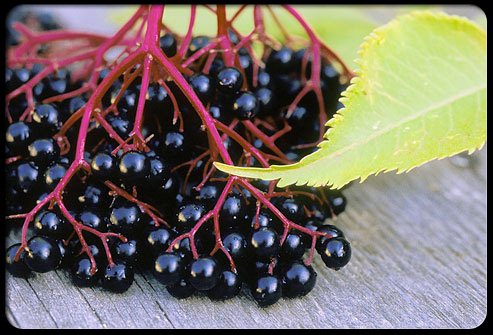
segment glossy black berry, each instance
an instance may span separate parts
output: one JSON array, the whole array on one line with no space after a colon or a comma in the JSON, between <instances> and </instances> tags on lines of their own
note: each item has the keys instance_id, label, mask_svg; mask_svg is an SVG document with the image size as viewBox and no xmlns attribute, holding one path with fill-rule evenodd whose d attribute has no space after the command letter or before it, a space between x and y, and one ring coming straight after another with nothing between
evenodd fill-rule
<instances>
[{"instance_id":1,"label":"glossy black berry","mask_svg":"<svg viewBox=\"0 0 493 335\"><path fill-rule=\"evenodd\" d=\"M60 149L58 145L55 140L50 138L51 139L38 139L31 143L28 147L29 155L31 159L35 164L41 168L45 168L58 158L60 153Z\"/></svg>"},{"instance_id":2,"label":"glossy black berry","mask_svg":"<svg viewBox=\"0 0 493 335\"><path fill-rule=\"evenodd\" d=\"M149 160L150 167L148 176L147 177L147 182L150 187L153 187L158 184L163 180L169 179L171 175L170 166L165 160L160 157L156 155L157 156L150 157Z\"/></svg>"},{"instance_id":3,"label":"glossy black berry","mask_svg":"<svg viewBox=\"0 0 493 335\"><path fill-rule=\"evenodd\" d=\"M243 77L241 73L238 69L231 67L226 67L220 71L217 75L216 86L218 90L222 92L227 94L231 94L235 93L240 90L243 84Z\"/></svg>"},{"instance_id":4,"label":"glossy black berry","mask_svg":"<svg viewBox=\"0 0 493 335\"><path fill-rule=\"evenodd\" d=\"M322 221L320 221L316 219L309 219L306 223L302 224L304 227L312 231L317 231L318 228L323 224ZM303 234L302 236L303 242L306 248L308 248L310 247L312 242L312 238L311 236L307 234Z\"/></svg>"},{"instance_id":5,"label":"glossy black berry","mask_svg":"<svg viewBox=\"0 0 493 335\"><path fill-rule=\"evenodd\" d=\"M103 288L116 293L122 293L128 290L132 284L134 280L134 271L132 267L124 263L118 262L112 266L108 265L105 270L102 280L102 284Z\"/></svg>"},{"instance_id":6,"label":"glossy black berry","mask_svg":"<svg viewBox=\"0 0 493 335\"><path fill-rule=\"evenodd\" d=\"M95 177L99 179L104 181L114 179L117 169L117 165L115 157L108 153L104 152L100 152L93 156L90 164L92 173Z\"/></svg>"},{"instance_id":7,"label":"glossy black berry","mask_svg":"<svg viewBox=\"0 0 493 335\"><path fill-rule=\"evenodd\" d=\"M183 156L184 152L188 150L188 144L184 134L180 132L174 131L170 131L164 135L162 143L160 148L163 154L163 158L174 161L178 161L180 158L180 156Z\"/></svg>"},{"instance_id":8,"label":"glossy black berry","mask_svg":"<svg viewBox=\"0 0 493 335\"><path fill-rule=\"evenodd\" d=\"M344 237L343 233L340 229L333 225L327 224L323 224L317 228L317 231L322 232L327 234L326 236L322 236L318 238L316 245L316 249L322 252L323 245L324 245L326 241L337 237Z\"/></svg>"},{"instance_id":9,"label":"glossy black berry","mask_svg":"<svg viewBox=\"0 0 493 335\"><path fill-rule=\"evenodd\" d=\"M164 227L158 227L152 226L144 229L143 244L143 249L147 251L150 254L155 256L166 251L174 237L172 231Z\"/></svg>"},{"instance_id":10,"label":"glossy black berry","mask_svg":"<svg viewBox=\"0 0 493 335\"><path fill-rule=\"evenodd\" d=\"M346 207L347 201L346 197L339 191L336 191L332 192L328 192L327 195L328 200L331 211L336 215L340 214L344 211Z\"/></svg>"},{"instance_id":11,"label":"glossy black berry","mask_svg":"<svg viewBox=\"0 0 493 335\"><path fill-rule=\"evenodd\" d=\"M17 155L23 155L27 152L27 148L29 144L32 140L35 135L31 125L23 122L17 122L9 125L6 132L6 144L12 156Z\"/></svg>"},{"instance_id":12,"label":"glossy black berry","mask_svg":"<svg viewBox=\"0 0 493 335\"><path fill-rule=\"evenodd\" d=\"M253 233L251 238L250 243L251 248L255 256L259 259L265 260L278 254L280 248L279 244L280 240L279 236L276 231L269 228L260 228Z\"/></svg>"},{"instance_id":13,"label":"glossy black berry","mask_svg":"<svg viewBox=\"0 0 493 335\"><path fill-rule=\"evenodd\" d=\"M160 254L155 260L153 270L154 275L159 282L165 285L174 285L179 283L181 279L185 269L185 261L179 254L175 253L165 253Z\"/></svg>"},{"instance_id":14,"label":"glossy black berry","mask_svg":"<svg viewBox=\"0 0 493 335\"><path fill-rule=\"evenodd\" d=\"M129 239L125 242L118 239L113 246L113 254L114 259L122 262L129 265L135 265L138 259L139 255L139 245L140 245L138 241L134 239Z\"/></svg>"},{"instance_id":15,"label":"glossy black berry","mask_svg":"<svg viewBox=\"0 0 493 335\"><path fill-rule=\"evenodd\" d=\"M300 224L304 217L304 210L302 205L297 199L293 198L278 197L273 200L273 202L278 209L290 220L294 222Z\"/></svg>"},{"instance_id":16,"label":"glossy black berry","mask_svg":"<svg viewBox=\"0 0 493 335\"><path fill-rule=\"evenodd\" d=\"M216 286L215 286L207 292L208 296L213 300L225 300L230 299L238 295L241 290L242 286L242 282L238 275L231 271L227 270L222 272L218 282Z\"/></svg>"},{"instance_id":17,"label":"glossy black berry","mask_svg":"<svg viewBox=\"0 0 493 335\"><path fill-rule=\"evenodd\" d=\"M229 194L226 198L220 212L219 219L221 226L226 227L236 227L243 223L245 217L246 211L246 204L244 200L241 196L234 194Z\"/></svg>"},{"instance_id":18,"label":"glossy black berry","mask_svg":"<svg viewBox=\"0 0 493 335\"><path fill-rule=\"evenodd\" d=\"M235 99L232 106L232 112L234 116L241 120L248 120L252 119L259 113L260 109L260 105L256 96L252 93L248 91L243 91L238 94Z\"/></svg>"},{"instance_id":19,"label":"glossy black berry","mask_svg":"<svg viewBox=\"0 0 493 335\"><path fill-rule=\"evenodd\" d=\"M187 202L179 207L176 215L177 225L176 227L178 231L183 231L190 230L199 220L205 212L204 206L196 202Z\"/></svg>"},{"instance_id":20,"label":"glossy black berry","mask_svg":"<svg viewBox=\"0 0 493 335\"><path fill-rule=\"evenodd\" d=\"M62 257L59 247L55 240L48 237L40 236L34 236L28 241L26 253L24 260L27 266L33 271L43 273L51 271L58 267L61 261Z\"/></svg>"},{"instance_id":21,"label":"glossy black berry","mask_svg":"<svg viewBox=\"0 0 493 335\"><path fill-rule=\"evenodd\" d=\"M255 95L259 103L259 115L264 116L270 115L274 110L275 112L277 105L277 99L274 93L271 89L265 87L261 87L255 91Z\"/></svg>"},{"instance_id":22,"label":"glossy black berry","mask_svg":"<svg viewBox=\"0 0 493 335\"><path fill-rule=\"evenodd\" d=\"M139 207L133 203L127 201L123 201L115 204L111 211L109 219L109 228L111 231L120 233L126 236L135 236L142 227L142 213Z\"/></svg>"},{"instance_id":23,"label":"glossy black berry","mask_svg":"<svg viewBox=\"0 0 493 335\"><path fill-rule=\"evenodd\" d=\"M108 193L108 190L105 185L101 185L94 183L88 182L81 192L77 197L77 201L82 207L91 208L107 208L109 205L112 199Z\"/></svg>"},{"instance_id":24,"label":"glossy black berry","mask_svg":"<svg viewBox=\"0 0 493 335\"><path fill-rule=\"evenodd\" d=\"M90 287L95 285L101 277L101 271L97 266L95 274L91 272L91 262L88 256L82 255L75 260L70 273L72 282L77 286L82 287Z\"/></svg>"},{"instance_id":25,"label":"glossy black berry","mask_svg":"<svg viewBox=\"0 0 493 335\"><path fill-rule=\"evenodd\" d=\"M214 92L215 86L211 77L205 74L199 73L192 76L189 80L190 85L199 98L203 104L209 103L212 99Z\"/></svg>"},{"instance_id":26,"label":"glossy black berry","mask_svg":"<svg viewBox=\"0 0 493 335\"><path fill-rule=\"evenodd\" d=\"M204 185L196 194L195 199L202 204L208 209L212 209L212 208L216 203L219 196L222 190L223 186L222 184L212 182Z\"/></svg>"},{"instance_id":27,"label":"glossy black berry","mask_svg":"<svg viewBox=\"0 0 493 335\"><path fill-rule=\"evenodd\" d=\"M277 51L276 50L272 51L268 58L267 62L266 67L270 72L281 73L286 73L292 71L293 59L293 51L287 47L283 47Z\"/></svg>"},{"instance_id":28,"label":"glossy black berry","mask_svg":"<svg viewBox=\"0 0 493 335\"><path fill-rule=\"evenodd\" d=\"M87 209L78 214L77 218L79 222L86 226L94 229L101 232L105 232L108 231L108 219L106 215L99 209L93 208L95 209Z\"/></svg>"},{"instance_id":29,"label":"glossy black berry","mask_svg":"<svg viewBox=\"0 0 493 335\"><path fill-rule=\"evenodd\" d=\"M22 250L18 261L14 261L15 255L22 244L18 243L10 246L6 251L6 269L12 276L17 277L24 278L28 277L31 273L31 271L25 263L24 260L26 252Z\"/></svg>"},{"instance_id":30,"label":"glossy black berry","mask_svg":"<svg viewBox=\"0 0 493 335\"><path fill-rule=\"evenodd\" d=\"M177 45L175 37L171 33L167 33L160 37L159 41L159 45L161 49L165 54L168 57L172 57L176 54L177 50Z\"/></svg>"},{"instance_id":31,"label":"glossy black berry","mask_svg":"<svg viewBox=\"0 0 493 335\"><path fill-rule=\"evenodd\" d=\"M119 161L118 165L120 177L122 181L125 185L134 185L142 183L150 173L150 163L148 157L144 153L135 151L129 151L122 155Z\"/></svg>"},{"instance_id":32,"label":"glossy black berry","mask_svg":"<svg viewBox=\"0 0 493 335\"><path fill-rule=\"evenodd\" d=\"M16 166L15 173L15 180L14 185L15 189L21 193L28 194L35 190L39 183L41 178L41 174L37 165L32 162L23 162Z\"/></svg>"},{"instance_id":33,"label":"glossy black berry","mask_svg":"<svg viewBox=\"0 0 493 335\"><path fill-rule=\"evenodd\" d=\"M281 248L281 257L284 259L299 259L303 257L305 250L305 244L303 243L303 239L301 235L293 232L288 234Z\"/></svg>"},{"instance_id":34,"label":"glossy black berry","mask_svg":"<svg viewBox=\"0 0 493 335\"><path fill-rule=\"evenodd\" d=\"M260 210L259 214L257 217L254 213L250 216L252 217L250 227L253 228L260 228L264 227L266 228L270 228L276 231L276 232L280 232L282 225L277 219L278 218L274 218L271 212L264 210ZM245 225L239 228L247 229L246 228L250 229L247 225Z\"/></svg>"},{"instance_id":35,"label":"glossy black berry","mask_svg":"<svg viewBox=\"0 0 493 335\"><path fill-rule=\"evenodd\" d=\"M194 53L204 47L210 42L209 37L200 35L193 38L192 39L190 42L189 48L187 54L188 55L190 55Z\"/></svg>"},{"instance_id":36,"label":"glossy black berry","mask_svg":"<svg viewBox=\"0 0 493 335\"><path fill-rule=\"evenodd\" d=\"M199 258L191 262L189 272L189 282L198 290L208 290L216 286L219 280L221 273L221 267L215 258L211 257L199 257Z\"/></svg>"},{"instance_id":37,"label":"glossy black berry","mask_svg":"<svg viewBox=\"0 0 493 335\"><path fill-rule=\"evenodd\" d=\"M243 259L247 256L247 241L245 237L241 233L237 232L232 232L225 235L222 239L223 245L228 252L235 261Z\"/></svg>"},{"instance_id":38,"label":"glossy black berry","mask_svg":"<svg viewBox=\"0 0 493 335\"><path fill-rule=\"evenodd\" d=\"M186 278L181 278L177 284L167 286L166 289L170 295L178 299L183 299L187 298L191 296L197 291L189 282Z\"/></svg>"},{"instance_id":39,"label":"glossy black berry","mask_svg":"<svg viewBox=\"0 0 493 335\"><path fill-rule=\"evenodd\" d=\"M65 176L66 172L66 167L60 164L56 164L51 166L46 170L44 174L44 178L45 184L48 190L52 190L57 186L61 179Z\"/></svg>"},{"instance_id":40,"label":"glossy black berry","mask_svg":"<svg viewBox=\"0 0 493 335\"><path fill-rule=\"evenodd\" d=\"M281 281L278 277L269 275L263 275L257 279L251 287L251 292L253 297L257 302L260 307L266 307L275 303L282 297L282 285Z\"/></svg>"},{"instance_id":41,"label":"glossy black berry","mask_svg":"<svg viewBox=\"0 0 493 335\"><path fill-rule=\"evenodd\" d=\"M47 210L41 210L35 217L33 227L35 231L36 235L46 236L51 237L55 239L62 239L67 238L72 230L72 225L61 215L53 211Z\"/></svg>"},{"instance_id":42,"label":"glossy black berry","mask_svg":"<svg viewBox=\"0 0 493 335\"><path fill-rule=\"evenodd\" d=\"M341 237L337 237L332 239L327 240L322 246L319 251L322 259L328 268L331 268L337 270L346 265L349 261L351 257L351 249L350 244L345 238Z\"/></svg>"},{"instance_id":43,"label":"glossy black berry","mask_svg":"<svg viewBox=\"0 0 493 335\"><path fill-rule=\"evenodd\" d=\"M316 281L317 274L316 273L311 266L307 266L300 261L296 261L285 266L283 273L282 282L282 290L283 296L292 298L306 295L308 293L314 288Z\"/></svg>"},{"instance_id":44,"label":"glossy black berry","mask_svg":"<svg viewBox=\"0 0 493 335\"><path fill-rule=\"evenodd\" d=\"M115 115L108 115L106 118L108 122L118 135L124 139L128 137L131 127L131 123L129 119L125 116L123 115L113 116Z\"/></svg>"},{"instance_id":45,"label":"glossy black berry","mask_svg":"<svg viewBox=\"0 0 493 335\"><path fill-rule=\"evenodd\" d=\"M56 107L52 104L40 104L35 107L34 112L32 116L33 123L42 134L48 135L53 134L60 129L61 125L61 119L60 114Z\"/></svg>"},{"instance_id":46,"label":"glossy black berry","mask_svg":"<svg viewBox=\"0 0 493 335\"><path fill-rule=\"evenodd\" d=\"M181 182L180 179L176 173L171 173L170 177L166 179L161 180L158 184L156 184L157 188L157 192L160 199L167 200L169 200L175 198L179 190Z\"/></svg>"}]
</instances>

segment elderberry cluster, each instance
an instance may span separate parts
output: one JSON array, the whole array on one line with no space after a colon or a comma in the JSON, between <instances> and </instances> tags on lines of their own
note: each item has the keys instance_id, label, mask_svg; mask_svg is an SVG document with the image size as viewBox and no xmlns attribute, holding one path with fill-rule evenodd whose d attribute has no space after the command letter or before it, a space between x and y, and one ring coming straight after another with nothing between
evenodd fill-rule
<instances>
[{"instance_id":1,"label":"elderberry cluster","mask_svg":"<svg viewBox=\"0 0 493 335\"><path fill-rule=\"evenodd\" d=\"M269 306L282 298L304 296L314 288L317 274L312 266L304 264L313 242L326 267L337 270L346 265L351 257L351 248L342 231L328 222L346 209L346 199L341 192L323 188L297 187L275 190L269 201L290 221L309 230L325 233L315 240L307 234L292 228L281 245L285 226L272 211L260 205L254 195L245 188L237 185L221 200L228 176L211 169L207 131L192 105L173 81L165 78L151 81L146 92L141 131L147 149L127 149L110 136L101 121L91 120L84 155L89 171L79 171L62 190L64 203L71 217L78 223L102 233L120 233L126 240L110 237L108 247L114 264L109 265L107 252L98 237L86 231L82 231L83 241L74 232L74 225L56 205L43 208L37 212L30 228L31 237L17 262L13 260L21 244L14 244L7 249L7 270L14 276L25 277L34 272L42 273L62 268L69 270L74 284L80 286L100 285L113 292L124 292L131 286L136 268L153 273L175 298L186 298L201 290L214 300L229 299L237 295L245 283L260 306ZM277 155L246 128L244 121L254 122L266 136L272 136L288 125L290 129L274 142L290 161L296 161L314 150L320 134L320 107L313 92L306 94L292 110L288 108L310 78L312 60L305 57L306 49L295 50L284 47L268 51L258 71L254 71L254 61L246 48L239 49L235 66L226 66L219 52L212 62L207 61L208 52L197 58L189 67L194 73L185 78L213 119L227 127L268 157ZM7 186L7 215L26 213L55 189L67 172L76 155L80 121L75 122L67 129L63 128L91 97L87 94L47 103L46 99L72 91L82 86L82 82L72 80L70 70L60 69L45 78L33 88L35 110L26 115L27 102L24 94L10 101L7 111L13 121L6 128ZM139 66L135 66L113 83L100 102L101 117L124 142L132 138L143 78L138 75L129 83L128 78ZM322 61L320 81L327 117L331 117L337 109L337 100L344 87L337 70L329 63ZM5 82L8 94L26 83L44 68L41 64L26 67L7 68ZM233 137L222 133L223 144L236 165L261 166ZM229 255L217 249L218 243L211 220L196 229L196 224L219 203L220 242ZM160 46L166 56L171 58L176 55L181 39L169 32L160 37ZM211 41L207 36L196 36L192 40L185 58L191 57ZM255 181L253 185L268 195L269 182ZM104 69L98 73L100 84L109 74L111 69ZM146 204L163 222L157 222L141 204ZM87 251L94 257L97 271L92 271L92 263ZM239 42L235 34L229 33L232 44ZM57 140L61 131L68 145Z\"/></svg>"}]
</instances>

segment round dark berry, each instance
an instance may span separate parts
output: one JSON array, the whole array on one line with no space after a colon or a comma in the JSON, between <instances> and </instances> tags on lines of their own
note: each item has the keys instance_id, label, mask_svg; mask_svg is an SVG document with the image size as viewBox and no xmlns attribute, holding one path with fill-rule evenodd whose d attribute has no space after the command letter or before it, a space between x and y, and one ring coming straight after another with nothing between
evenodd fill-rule
<instances>
[{"instance_id":1,"label":"round dark berry","mask_svg":"<svg viewBox=\"0 0 493 335\"><path fill-rule=\"evenodd\" d=\"M138 206L133 203L126 201L121 202L123 203L118 203L112 208L109 220L109 228L111 231L120 233L126 236L133 236L137 234L141 227L142 213Z\"/></svg>"},{"instance_id":2,"label":"round dark berry","mask_svg":"<svg viewBox=\"0 0 493 335\"><path fill-rule=\"evenodd\" d=\"M173 285L167 286L166 289L170 295L178 299L184 299L189 297L193 295L196 291L196 289L191 285L187 279L183 278L179 280L179 282Z\"/></svg>"},{"instance_id":3,"label":"round dark berry","mask_svg":"<svg viewBox=\"0 0 493 335\"><path fill-rule=\"evenodd\" d=\"M115 260L117 260L129 265L135 265L138 259L139 255L139 243L134 239L130 239L124 242L118 239L113 246L114 251L113 255Z\"/></svg>"},{"instance_id":4,"label":"round dark berry","mask_svg":"<svg viewBox=\"0 0 493 335\"><path fill-rule=\"evenodd\" d=\"M167 57L172 57L176 54L177 50L177 45L175 37L171 33L167 33L160 37L159 41L159 45L160 47Z\"/></svg>"},{"instance_id":5,"label":"round dark berry","mask_svg":"<svg viewBox=\"0 0 493 335\"><path fill-rule=\"evenodd\" d=\"M328 268L331 268L337 270L346 265L349 261L351 257L351 249L350 244L345 238L341 237L337 237L332 239L327 240L322 246L319 251L322 259Z\"/></svg>"},{"instance_id":6,"label":"round dark berry","mask_svg":"<svg viewBox=\"0 0 493 335\"><path fill-rule=\"evenodd\" d=\"M321 221L314 219L309 219L306 223L302 224L304 227L312 231L317 231L318 227L319 227L323 224L322 221ZM311 248L312 238L311 236L307 234L303 234L302 236L303 242L306 248Z\"/></svg>"},{"instance_id":7,"label":"round dark berry","mask_svg":"<svg viewBox=\"0 0 493 335\"><path fill-rule=\"evenodd\" d=\"M279 236L276 231L269 228L260 228L253 233L250 242L251 247L254 254L257 258L262 260L266 260L273 256L277 255L280 249L280 241Z\"/></svg>"},{"instance_id":8,"label":"round dark berry","mask_svg":"<svg viewBox=\"0 0 493 335\"><path fill-rule=\"evenodd\" d=\"M219 280L221 273L221 267L214 257L200 257L199 258L191 262L189 272L189 282L198 290L208 290L216 286Z\"/></svg>"},{"instance_id":9,"label":"round dark berry","mask_svg":"<svg viewBox=\"0 0 493 335\"><path fill-rule=\"evenodd\" d=\"M46 185L48 190L53 190L58 184L65 175L67 170L66 167L60 164L56 164L51 166L45 171L44 175L45 185Z\"/></svg>"},{"instance_id":10,"label":"round dark berry","mask_svg":"<svg viewBox=\"0 0 493 335\"><path fill-rule=\"evenodd\" d=\"M194 202L186 202L179 207L176 215L177 221L177 225L176 227L178 231L183 231L190 230L199 220L205 212L204 206L198 203Z\"/></svg>"},{"instance_id":11,"label":"round dark berry","mask_svg":"<svg viewBox=\"0 0 493 335\"><path fill-rule=\"evenodd\" d=\"M241 120L248 120L252 119L259 113L260 109L260 105L256 96L252 93L248 91L243 91L238 94L234 100L232 108L232 112L234 116Z\"/></svg>"},{"instance_id":12,"label":"round dark berry","mask_svg":"<svg viewBox=\"0 0 493 335\"><path fill-rule=\"evenodd\" d=\"M292 298L306 295L314 288L316 281L317 274L316 273L311 266L307 266L300 261L295 261L295 262L288 264L285 268L283 272L282 283L282 288L283 296Z\"/></svg>"},{"instance_id":13,"label":"round dark berry","mask_svg":"<svg viewBox=\"0 0 493 335\"><path fill-rule=\"evenodd\" d=\"M15 170L15 174L16 178L14 184L15 189L20 192L26 194L30 194L38 185L40 181L40 174L38 166L32 162L25 162L18 165Z\"/></svg>"},{"instance_id":14,"label":"round dark berry","mask_svg":"<svg viewBox=\"0 0 493 335\"><path fill-rule=\"evenodd\" d=\"M42 210L37 214L35 218L33 227L37 235L47 236L56 239L60 239L67 238L72 230L72 225L62 216L52 211L48 210Z\"/></svg>"},{"instance_id":15,"label":"round dark berry","mask_svg":"<svg viewBox=\"0 0 493 335\"><path fill-rule=\"evenodd\" d=\"M246 212L246 204L244 200L240 195L232 194L227 196L222 207L220 212L219 219L221 226L226 227L236 227L240 225L244 220Z\"/></svg>"},{"instance_id":16,"label":"round dark berry","mask_svg":"<svg viewBox=\"0 0 493 335\"><path fill-rule=\"evenodd\" d=\"M23 122L17 122L9 125L6 132L6 144L12 156L17 155L23 155L27 152L27 148L30 142L35 135L33 130L31 126Z\"/></svg>"},{"instance_id":17,"label":"round dark berry","mask_svg":"<svg viewBox=\"0 0 493 335\"><path fill-rule=\"evenodd\" d=\"M327 193L327 197L329 201L329 205L331 209L331 210L336 216L344 211L346 207L347 201L346 197L339 191L332 191Z\"/></svg>"},{"instance_id":18,"label":"round dark berry","mask_svg":"<svg viewBox=\"0 0 493 335\"><path fill-rule=\"evenodd\" d=\"M195 199L205 206L207 209L211 209L216 203L222 190L223 186L222 184L213 182L211 182L204 185L196 194Z\"/></svg>"},{"instance_id":19,"label":"round dark berry","mask_svg":"<svg viewBox=\"0 0 493 335\"><path fill-rule=\"evenodd\" d=\"M35 124L42 134L47 135L53 134L60 129L61 125L61 121L60 114L56 107L51 104L40 104L35 107L34 112L32 116L33 123Z\"/></svg>"},{"instance_id":20,"label":"round dark berry","mask_svg":"<svg viewBox=\"0 0 493 335\"><path fill-rule=\"evenodd\" d=\"M183 273L185 269L185 261L179 254L175 253L162 253L155 259L154 265L153 272L157 280L161 283L165 285L174 285L180 282Z\"/></svg>"},{"instance_id":21,"label":"round dark berry","mask_svg":"<svg viewBox=\"0 0 493 335\"><path fill-rule=\"evenodd\" d=\"M217 75L216 86L218 90L224 93L228 94L232 94L237 92L242 87L243 83L243 78L241 73L238 69L231 67L226 67L220 71Z\"/></svg>"},{"instance_id":22,"label":"round dark berry","mask_svg":"<svg viewBox=\"0 0 493 335\"><path fill-rule=\"evenodd\" d=\"M12 276L24 278L28 277L31 273L31 271L25 263L24 260L26 254L25 251L22 251L18 260L19 261L14 261L15 256L21 244L17 243L18 244L11 245L6 251L6 269Z\"/></svg>"},{"instance_id":23,"label":"round dark berry","mask_svg":"<svg viewBox=\"0 0 493 335\"><path fill-rule=\"evenodd\" d=\"M90 164L92 173L95 177L100 179L104 181L114 179L116 170L116 160L111 154L104 152L98 152L92 159Z\"/></svg>"},{"instance_id":24,"label":"round dark berry","mask_svg":"<svg viewBox=\"0 0 493 335\"><path fill-rule=\"evenodd\" d=\"M33 271L43 273L51 271L58 267L61 261L62 257L59 247L55 240L48 237L40 236L34 236L28 241L25 258L24 259L27 266Z\"/></svg>"},{"instance_id":25,"label":"round dark berry","mask_svg":"<svg viewBox=\"0 0 493 335\"><path fill-rule=\"evenodd\" d=\"M41 168L45 168L58 158L60 153L60 149L58 145L55 140L50 138L51 139L38 139L31 143L28 147L29 155L32 160L35 164Z\"/></svg>"},{"instance_id":26,"label":"round dark berry","mask_svg":"<svg viewBox=\"0 0 493 335\"><path fill-rule=\"evenodd\" d=\"M297 233L289 233L286 238L281 248L281 257L284 259L299 259L303 257L305 250L305 245L303 242L303 238Z\"/></svg>"},{"instance_id":27,"label":"round dark berry","mask_svg":"<svg viewBox=\"0 0 493 335\"><path fill-rule=\"evenodd\" d=\"M328 234L325 236L320 236L317 241L316 244L316 249L320 252L322 252L323 245L324 245L326 241L337 237L344 237L343 233L340 229L333 225L327 224L323 224L317 228L317 231L322 232Z\"/></svg>"},{"instance_id":28,"label":"round dark berry","mask_svg":"<svg viewBox=\"0 0 493 335\"><path fill-rule=\"evenodd\" d=\"M189 80L190 85L197 95L200 100L204 104L211 102L214 92L214 85L212 80L210 76L200 73L196 73L198 74L193 75Z\"/></svg>"},{"instance_id":29,"label":"round dark berry","mask_svg":"<svg viewBox=\"0 0 493 335\"><path fill-rule=\"evenodd\" d=\"M267 275L263 275L257 279L251 287L251 292L253 297L257 302L260 307L266 307L275 303L282 297L282 284L279 278L275 276Z\"/></svg>"},{"instance_id":30,"label":"round dark berry","mask_svg":"<svg viewBox=\"0 0 493 335\"><path fill-rule=\"evenodd\" d=\"M241 233L237 232L231 232L222 238L223 245L228 252L235 261L242 259L247 256L247 241L245 237Z\"/></svg>"},{"instance_id":31,"label":"round dark berry","mask_svg":"<svg viewBox=\"0 0 493 335\"><path fill-rule=\"evenodd\" d=\"M293 51L286 47L282 47L279 51L273 50L267 60L266 66L267 70L273 73L287 73L292 71L293 59Z\"/></svg>"},{"instance_id":32,"label":"round dark berry","mask_svg":"<svg viewBox=\"0 0 493 335\"><path fill-rule=\"evenodd\" d=\"M273 202L278 209L284 214L286 218L296 223L302 223L304 216L304 210L302 204L294 198L279 197L274 199L273 198Z\"/></svg>"},{"instance_id":33,"label":"round dark berry","mask_svg":"<svg viewBox=\"0 0 493 335\"><path fill-rule=\"evenodd\" d=\"M113 115L108 115L106 118L108 122L118 135L124 139L128 137L130 130L131 126L131 122L130 121L126 116L122 115L115 116Z\"/></svg>"},{"instance_id":34,"label":"round dark berry","mask_svg":"<svg viewBox=\"0 0 493 335\"><path fill-rule=\"evenodd\" d=\"M200 35L193 38L192 39L190 42L190 44L188 50L187 55L190 55L196 52L209 44L209 37Z\"/></svg>"},{"instance_id":35,"label":"round dark berry","mask_svg":"<svg viewBox=\"0 0 493 335\"><path fill-rule=\"evenodd\" d=\"M112 266L108 265L105 270L104 275L102 279L102 284L103 288L116 293L122 293L128 290L132 284L134 280L134 271L132 267L123 263L116 263Z\"/></svg>"},{"instance_id":36,"label":"round dark berry","mask_svg":"<svg viewBox=\"0 0 493 335\"><path fill-rule=\"evenodd\" d=\"M171 173L170 177L166 179L162 179L160 183L156 185L159 198L165 200L169 200L175 198L179 190L181 182L180 179L176 173Z\"/></svg>"},{"instance_id":37,"label":"round dark berry","mask_svg":"<svg viewBox=\"0 0 493 335\"><path fill-rule=\"evenodd\" d=\"M242 286L242 282L237 274L236 274L231 271L227 270L223 271L216 286L211 289L207 292L208 296L213 300L225 300L230 299L238 295L241 290Z\"/></svg>"},{"instance_id":38,"label":"round dark berry","mask_svg":"<svg viewBox=\"0 0 493 335\"><path fill-rule=\"evenodd\" d=\"M105 189L105 186L100 186L97 184L88 182L81 192L77 197L77 201L80 205L84 207L95 208L106 208L109 206L111 199L107 189Z\"/></svg>"},{"instance_id":39,"label":"round dark berry","mask_svg":"<svg viewBox=\"0 0 493 335\"><path fill-rule=\"evenodd\" d=\"M169 164L163 159L156 155L149 158L150 169L147 180L149 186L152 187L159 184L162 180L166 180L170 178L170 173L171 173Z\"/></svg>"},{"instance_id":40,"label":"round dark berry","mask_svg":"<svg viewBox=\"0 0 493 335\"><path fill-rule=\"evenodd\" d=\"M76 286L83 287L90 287L95 285L101 277L101 271L96 266L96 272L94 273L91 272L91 262L88 256L84 255L77 258L74 263L72 267L70 272L72 281Z\"/></svg>"},{"instance_id":41,"label":"round dark berry","mask_svg":"<svg viewBox=\"0 0 493 335\"><path fill-rule=\"evenodd\" d=\"M180 160L181 156L188 150L188 144L184 134L179 132L172 131L165 134L162 142L161 149L163 153L163 157L170 160L176 161Z\"/></svg>"},{"instance_id":42,"label":"round dark berry","mask_svg":"<svg viewBox=\"0 0 493 335\"><path fill-rule=\"evenodd\" d=\"M137 185L143 182L150 173L150 163L148 157L143 153L135 151L129 151L122 155L122 157L120 158L118 166L121 180L126 185Z\"/></svg>"},{"instance_id":43,"label":"round dark berry","mask_svg":"<svg viewBox=\"0 0 493 335\"><path fill-rule=\"evenodd\" d=\"M99 209L93 208L95 209L87 209L83 211L77 215L79 222L86 226L94 229L100 232L104 232L108 231L108 221L107 216L102 213Z\"/></svg>"},{"instance_id":44,"label":"round dark berry","mask_svg":"<svg viewBox=\"0 0 493 335\"><path fill-rule=\"evenodd\" d=\"M277 104L277 100L275 95L271 89L265 87L261 87L255 91L255 95L259 103L259 115L264 116L270 115L275 109L276 111Z\"/></svg>"},{"instance_id":45,"label":"round dark berry","mask_svg":"<svg viewBox=\"0 0 493 335\"><path fill-rule=\"evenodd\" d=\"M152 226L145 229L144 233L143 244L143 250L147 251L151 254L155 256L166 251L175 235L168 228Z\"/></svg>"}]
</instances>

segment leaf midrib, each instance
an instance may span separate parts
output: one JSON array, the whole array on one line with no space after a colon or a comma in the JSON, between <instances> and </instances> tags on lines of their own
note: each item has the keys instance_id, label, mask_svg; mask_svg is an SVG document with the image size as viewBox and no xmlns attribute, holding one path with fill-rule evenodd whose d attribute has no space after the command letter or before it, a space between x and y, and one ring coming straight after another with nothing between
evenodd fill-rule
<instances>
[{"instance_id":1,"label":"leaf midrib","mask_svg":"<svg viewBox=\"0 0 493 335\"><path fill-rule=\"evenodd\" d=\"M369 143L372 140L400 127L406 123L413 121L426 114L434 110L435 110L459 100L478 93L482 90L486 89L486 83L479 86L475 86L465 91L461 94L450 97L432 105L413 115L402 119L402 120L392 125L374 133L371 135L364 138L364 140L354 142L328 155L325 155L317 159L310 161L311 164L321 160L324 160L340 156L347 151L361 145ZM288 169L293 168L297 168L301 162L290 165L280 166Z\"/></svg>"}]
</instances>

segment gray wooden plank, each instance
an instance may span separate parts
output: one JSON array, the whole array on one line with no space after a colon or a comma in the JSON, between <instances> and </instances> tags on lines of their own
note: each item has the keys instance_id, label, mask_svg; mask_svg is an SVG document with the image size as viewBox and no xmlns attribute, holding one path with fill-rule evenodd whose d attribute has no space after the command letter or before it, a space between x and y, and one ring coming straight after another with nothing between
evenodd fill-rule
<instances>
[{"instance_id":1,"label":"gray wooden plank","mask_svg":"<svg viewBox=\"0 0 493 335\"><path fill-rule=\"evenodd\" d=\"M284 299L275 305L264 309L257 308L247 289L237 298L224 302L212 302L202 295L183 300L174 299L152 276L138 274L130 290L123 294L108 293L99 288L78 289L71 285L66 274L61 272L43 274L27 280L7 278L7 315L22 328L68 328L73 327L112 328L383 328L473 328L482 323L486 315L486 147L474 155L468 164L458 164L451 159L432 162L404 175L386 174L369 178L364 184L354 184L345 193L348 199L348 208L337 220L336 224L342 228L352 244L353 256L348 266L337 272L325 268L317 256L314 266L318 273L316 288L307 296L300 299Z\"/></svg>"}]
</instances>

